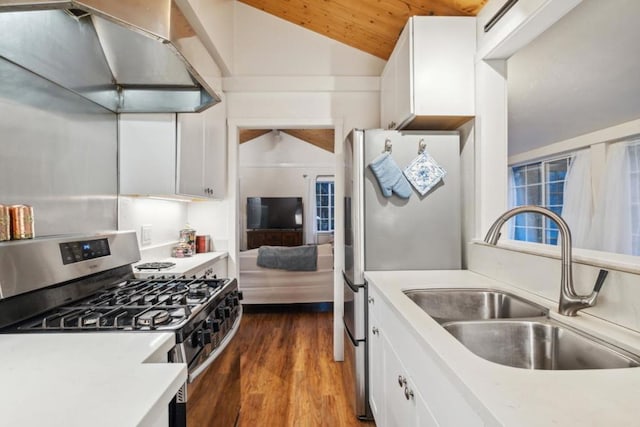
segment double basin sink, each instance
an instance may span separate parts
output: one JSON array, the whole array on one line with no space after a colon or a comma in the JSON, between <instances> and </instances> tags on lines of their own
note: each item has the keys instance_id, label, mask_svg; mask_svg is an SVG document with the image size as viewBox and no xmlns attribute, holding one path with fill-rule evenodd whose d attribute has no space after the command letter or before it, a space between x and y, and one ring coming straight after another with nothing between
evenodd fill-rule
<instances>
[{"instance_id":1,"label":"double basin sink","mask_svg":"<svg viewBox=\"0 0 640 427\"><path fill-rule=\"evenodd\" d=\"M407 296L467 348L478 356L499 364L525 369L568 370L628 368L640 366L640 357L603 341L548 318L548 309L510 293L491 289L424 289L403 291Z\"/></svg>"}]
</instances>

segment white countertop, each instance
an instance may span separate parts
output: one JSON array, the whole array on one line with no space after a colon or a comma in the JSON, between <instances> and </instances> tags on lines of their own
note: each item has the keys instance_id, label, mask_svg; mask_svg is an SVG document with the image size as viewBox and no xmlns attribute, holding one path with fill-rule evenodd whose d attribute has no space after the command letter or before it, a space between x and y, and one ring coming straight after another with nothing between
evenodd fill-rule
<instances>
[{"instance_id":1,"label":"white countertop","mask_svg":"<svg viewBox=\"0 0 640 427\"><path fill-rule=\"evenodd\" d=\"M487 425L524 426L621 426L640 425L640 418L636 412L640 396L640 368L570 371L549 371L520 369L492 363L473 354L401 292L405 289L459 287L478 287L508 290L551 309L550 317L561 322L623 346L636 353L640 353L640 334L631 331L582 313L570 318L558 314L556 303L469 271L395 271L391 272L366 272L365 276L370 284L376 287L392 308L406 323L412 334L426 352L440 363L444 373L457 387Z\"/></svg>"},{"instance_id":2,"label":"white countertop","mask_svg":"<svg viewBox=\"0 0 640 427\"><path fill-rule=\"evenodd\" d=\"M171 257L148 259L144 259L133 265L136 277L145 277L153 275L190 275L195 274L205 266L209 264L212 264L217 261L228 257L228 252L207 252L205 253L197 253L190 257L179 258ZM146 263L149 262L170 262L175 263L175 266L170 268L159 271L155 270L138 270L134 267L139 264Z\"/></svg>"},{"instance_id":3,"label":"white countertop","mask_svg":"<svg viewBox=\"0 0 640 427\"><path fill-rule=\"evenodd\" d=\"M174 333L136 332L99 333L33 334L29 333L0 335L0 424L23 427L40 426L120 426L145 426L153 422L155 417L164 410L187 378L186 364L158 363L175 344Z\"/></svg>"}]
</instances>

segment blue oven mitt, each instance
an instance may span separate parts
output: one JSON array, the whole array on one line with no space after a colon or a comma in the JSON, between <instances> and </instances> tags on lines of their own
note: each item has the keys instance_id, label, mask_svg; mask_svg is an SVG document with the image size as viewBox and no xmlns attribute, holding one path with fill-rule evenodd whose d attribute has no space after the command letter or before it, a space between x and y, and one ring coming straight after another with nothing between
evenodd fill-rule
<instances>
[{"instance_id":1,"label":"blue oven mitt","mask_svg":"<svg viewBox=\"0 0 640 427\"><path fill-rule=\"evenodd\" d=\"M399 198L408 199L411 195L411 187L409 183L398 166L388 152L384 152L370 163L369 165L378 182L382 192L385 197L391 197L393 191Z\"/></svg>"}]
</instances>

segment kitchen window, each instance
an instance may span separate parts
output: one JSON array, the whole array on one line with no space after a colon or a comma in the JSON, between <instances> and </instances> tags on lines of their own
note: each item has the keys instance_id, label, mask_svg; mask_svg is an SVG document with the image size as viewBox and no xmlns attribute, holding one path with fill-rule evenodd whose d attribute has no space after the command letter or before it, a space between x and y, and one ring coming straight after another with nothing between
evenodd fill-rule
<instances>
[{"instance_id":1,"label":"kitchen window","mask_svg":"<svg viewBox=\"0 0 640 427\"><path fill-rule=\"evenodd\" d=\"M564 198L564 187L565 179L571 160L570 156L560 157L512 167L512 206L532 205L543 206L560 215L562 211ZM514 217L513 238L517 240L555 245L558 240L558 229L556 224L547 218L534 214L521 214Z\"/></svg>"},{"instance_id":2,"label":"kitchen window","mask_svg":"<svg viewBox=\"0 0 640 427\"><path fill-rule=\"evenodd\" d=\"M334 230L334 219L335 207L334 202L335 186L333 177L317 177L315 189L316 197L316 231L319 233L332 233Z\"/></svg>"}]
</instances>

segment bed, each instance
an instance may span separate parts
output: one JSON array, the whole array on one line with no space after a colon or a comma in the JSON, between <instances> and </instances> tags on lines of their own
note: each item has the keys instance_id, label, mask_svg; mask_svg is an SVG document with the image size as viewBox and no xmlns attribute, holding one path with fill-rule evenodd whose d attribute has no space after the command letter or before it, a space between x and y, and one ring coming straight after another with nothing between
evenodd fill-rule
<instances>
[{"instance_id":1,"label":"bed","mask_svg":"<svg viewBox=\"0 0 640 427\"><path fill-rule=\"evenodd\" d=\"M291 271L261 267L257 265L258 248L245 251L239 253L239 286L243 293L243 304L275 304L333 302L333 284L334 280L333 259L333 250L331 244L318 245L317 256L317 271Z\"/></svg>"}]
</instances>

